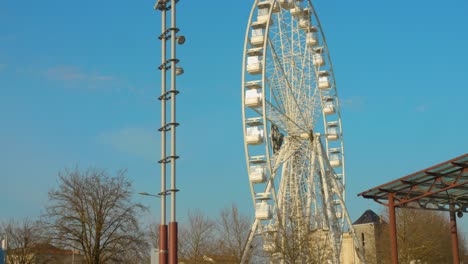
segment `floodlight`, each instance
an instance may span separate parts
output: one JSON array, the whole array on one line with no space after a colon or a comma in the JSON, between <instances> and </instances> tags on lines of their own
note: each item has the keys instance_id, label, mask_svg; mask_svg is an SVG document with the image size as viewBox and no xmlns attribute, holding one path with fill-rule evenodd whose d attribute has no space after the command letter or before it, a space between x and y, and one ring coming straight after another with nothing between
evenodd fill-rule
<instances>
[{"instance_id":1,"label":"floodlight","mask_svg":"<svg viewBox=\"0 0 468 264\"><path fill-rule=\"evenodd\" d=\"M177 44L181 45L185 43L186 39L185 36L181 35L176 37Z\"/></svg>"},{"instance_id":2,"label":"floodlight","mask_svg":"<svg viewBox=\"0 0 468 264\"><path fill-rule=\"evenodd\" d=\"M175 74L178 75L182 75L184 72L183 68L179 66L176 66L175 70Z\"/></svg>"}]
</instances>

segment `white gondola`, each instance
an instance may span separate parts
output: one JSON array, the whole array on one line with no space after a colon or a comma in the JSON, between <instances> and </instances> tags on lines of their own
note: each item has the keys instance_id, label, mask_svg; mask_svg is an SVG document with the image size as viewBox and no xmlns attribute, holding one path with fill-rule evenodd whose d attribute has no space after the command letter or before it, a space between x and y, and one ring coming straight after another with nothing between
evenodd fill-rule
<instances>
[{"instance_id":1,"label":"white gondola","mask_svg":"<svg viewBox=\"0 0 468 264\"><path fill-rule=\"evenodd\" d=\"M331 82L329 76L330 75L328 71L324 70L318 72L318 79L319 89L327 89L331 88Z\"/></svg>"},{"instance_id":2,"label":"white gondola","mask_svg":"<svg viewBox=\"0 0 468 264\"><path fill-rule=\"evenodd\" d=\"M336 121L332 121L327 123L327 139L331 141L334 141L338 139L339 138L338 131L338 122Z\"/></svg>"},{"instance_id":3,"label":"white gondola","mask_svg":"<svg viewBox=\"0 0 468 264\"><path fill-rule=\"evenodd\" d=\"M257 23L263 24L267 23L269 16L269 7L267 6L262 6L262 7L258 9L257 18Z\"/></svg>"},{"instance_id":4,"label":"white gondola","mask_svg":"<svg viewBox=\"0 0 468 264\"><path fill-rule=\"evenodd\" d=\"M256 219L261 220L268 220L272 218L272 214L271 205L266 202L268 201L262 201L257 203L256 204L255 215Z\"/></svg>"},{"instance_id":5,"label":"white gondola","mask_svg":"<svg viewBox=\"0 0 468 264\"><path fill-rule=\"evenodd\" d=\"M254 75L262 73L262 65L261 58L258 56L251 56L247 58L247 72Z\"/></svg>"},{"instance_id":6,"label":"white gondola","mask_svg":"<svg viewBox=\"0 0 468 264\"><path fill-rule=\"evenodd\" d=\"M310 28L311 24L310 17L308 15L304 15L299 18L298 27L303 30L305 30L309 28Z\"/></svg>"},{"instance_id":7,"label":"white gondola","mask_svg":"<svg viewBox=\"0 0 468 264\"><path fill-rule=\"evenodd\" d=\"M334 205L341 205L341 204L340 200L335 199L333 202Z\"/></svg>"},{"instance_id":8,"label":"white gondola","mask_svg":"<svg viewBox=\"0 0 468 264\"><path fill-rule=\"evenodd\" d=\"M258 2L257 6L260 8L268 7L269 9L272 4L273 4L273 8L272 13L276 13L280 12L280 7L278 3L276 1L272 0L266 0Z\"/></svg>"},{"instance_id":9,"label":"white gondola","mask_svg":"<svg viewBox=\"0 0 468 264\"><path fill-rule=\"evenodd\" d=\"M246 132L246 140L247 144L255 145L262 144L264 140L264 133L263 128L256 126L252 126L254 127L247 127Z\"/></svg>"},{"instance_id":10,"label":"white gondola","mask_svg":"<svg viewBox=\"0 0 468 264\"><path fill-rule=\"evenodd\" d=\"M293 7L290 11L291 15L295 17L303 15L304 11L304 10L301 6L297 6L297 5Z\"/></svg>"},{"instance_id":11,"label":"white gondola","mask_svg":"<svg viewBox=\"0 0 468 264\"><path fill-rule=\"evenodd\" d=\"M317 34L313 32L310 32L306 34L306 44L309 46L314 46L318 45L318 39Z\"/></svg>"},{"instance_id":12,"label":"white gondola","mask_svg":"<svg viewBox=\"0 0 468 264\"><path fill-rule=\"evenodd\" d=\"M335 114L336 112L334 105L330 104L328 106L327 104L324 108L324 113L327 115Z\"/></svg>"},{"instance_id":13,"label":"white gondola","mask_svg":"<svg viewBox=\"0 0 468 264\"><path fill-rule=\"evenodd\" d=\"M261 28L254 28L253 30L252 28L251 40L250 38L251 45L258 47L259 46L263 46L264 42L264 36L263 29Z\"/></svg>"},{"instance_id":14,"label":"white gondola","mask_svg":"<svg viewBox=\"0 0 468 264\"><path fill-rule=\"evenodd\" d=\"M325 61L322 55L323 54L314 54L312 59L313 61L313 65L316 67L324 66L325 65Z\"/></svg>"},{"instance_id":15,"label":"white gondola","mask_svg":"<svg viewBox=\"0 0 468 264\"><path fill-rule=\"evenodd\" d=\"M294 0L279 0L280 6L283 8L288 10L294 7Z\"/></svg>"},{"instance_id":16,"label":"white gondola","mask_svg":"<svg viewBox=\"0 0 468 264\"><path fill-rule=\"evenodd\" d=\"M326 115L328 115L335 114L336 112L333 99L334 98L328 97L324 99L324 108L323 110Z\"/></svg>"},{"instance_id":17,"label":"white gondola","mask_svg":"<svg viewBox=\"0 0 468 264\"><path fill-rule=\"evenodd\" d=\"M341 166L341 162L340 159L337 158L335 159L330 160L330 165L333 167L337 167Z\"/></svg>"},{"instance_id":18,"label":"white gondola","mask_svg":"<svg viewBox=\"0 0 468 264\"><path fill-rule=\"evenodd\" d=\"M252 183L264 183L266 180L266 169L265 165L253 165L255 166L250 166L249 174L249 178Z\"/></svg>"},{"instance_id":19,"label":"white gondola","mask_svg":"<svg viewBox=\"0 0 468 264\"><path fill-rule=\"evenodd\" d=\"M330 79L328 76L323 76L319 77L318 81L319 85L319 89L327 89L331 88L331 84Z\"/></svg>"},{"instance_id":20,"label":"white gondola","mask_svg":"<svg viewBox=\"0 0 468 264\"><path fill-rule=\"evenodd\" d=\"M254 108L261 107L262 105L262 94L261 89L250 89L246 91L245 100L245 105L249 107Z\"/></svg>"},{"instance_id":21,"label":"white gondola","mask_svg":"<svg viewBox=\"0 0 468 264\"><path fill-rule=\"evenodd\" d=\"M338 148L333 148L335 149L330 149L330 153L329 157L330 165L333 167L337 167L341 166L340 151Z\"/></svg>"}]
</instances>

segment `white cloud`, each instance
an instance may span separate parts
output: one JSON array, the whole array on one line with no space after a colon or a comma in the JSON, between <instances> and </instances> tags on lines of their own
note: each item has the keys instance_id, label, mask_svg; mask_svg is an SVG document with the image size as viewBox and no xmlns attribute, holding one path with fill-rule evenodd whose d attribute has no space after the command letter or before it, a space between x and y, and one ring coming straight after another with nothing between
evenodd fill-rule
<instances>
[{"instance_id":1,"label":"white cloud","mask_svg":"<svg viewBox=\"0 0 468 264\"><path fill-rule=\"evenodd\" d=\"M82 70L77 67L65 65L62 65L53 67L47 69L46 75L48 79L59 81L80 81L78 80L85 81L110 81L114 80L114 77L108 75L104 75L93 73L86 72Z\"/></svg>"},{"instance_id":2,"label":"white cloud","mask_svg":"<svg viewBox=\"0 0 468 264\"><path fill-rule=\"evenodd\" d=\"M160 145L157 139L159 133L154 133L147 129L139 127L125 127L115 131L101 133L98 137L99 141L103 143L111 146L118 151L131 155L141 157L153 161L157 160L159 156L159 151Z\"/></svg>"},{"instance_id":3,"label":"white cloud","mask_svg":"<svg viewBox=\"0 0 468 264\"><path fill-rule=\"evenodd\" d=\"M70 66L56 66L58 67L49 68L47 71L47 75L49 79L56 80L66 80L64 81L71 80L80 80L85 79L86 76L81 72L78 68Z\"/></svg>"}]
</instances>

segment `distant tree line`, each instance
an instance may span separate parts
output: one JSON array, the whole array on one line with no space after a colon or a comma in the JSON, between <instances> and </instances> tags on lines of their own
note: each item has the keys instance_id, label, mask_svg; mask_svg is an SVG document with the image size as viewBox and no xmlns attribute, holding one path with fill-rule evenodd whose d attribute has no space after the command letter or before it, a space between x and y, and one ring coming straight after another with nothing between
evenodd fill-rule
<instances>
[{"instance_id":1,"label":"distant tree line","mask_svg":"<svg viewBox=\"0 0 468 264\"><path fill-rule=\"evenodd\" d=\"M37 220L28 219L7 221L0 224L0 233L8 236L7 264L50 264L61 263L84 264L150 263L150 249L158 247L158 223L153 223L144 228L139 221L141 214L147 210L145 206L132 200L133 190L125 170L119 171L113 177L104 170L94 169L82 170L76 169L59 172L58 187L49 190L49 201L44 214ZM221 210L215 219L209 217L200 209L188 210L186 223L181 223L179 229L179 259L187 264L218 263L239 263L244 252L246 240L249 235L253 218L240 213L235 204ZM397 209L399 257L400 264L422 263L429 264L452 263L449 224L447 214L420 210ZM276 243L285 263L303 263L295 254L298 247L310 247L311 257L308 261L317 259L316 263L322 263L321 259L326 258L326 251L316 242L311 243L310 239L298 240L293 229L284 228L280 230L284 237L292 237L285 243ZM384 223L376 240L378 260L367 255L367 263L390 263L388 227ZM269 256L262 253L263 244L256 237L251 245L248 263L265 263ZM73 253L67 262L55 259L51 251L63 249ZM460 257L464 260L466 252L466 243L460 231Z\"/></svg>"},{"instance_id":2,"label":"distant tree line","mask_svg":"<svg viewBox=\"0 0 468 264\"><path fill-rule=\"evenodd\" d=\"M51 258L51 250L65 249L76 254L70 257L73 264L136 263L150 263L150 247L157 247L157 223L151 224L144 228L139 221L141 214L147 210L145 206L132 200L133 189L124 169L112 176L104 170L94 169L83 170L75 169L60 172L58 178L58 187L48 191L49 201L44 214L38 220L24 219L20 221L11 219L0 224L0 234L6 234L8 247L6 251L6 264L45 264L64 263L63 261ZM236 206L223 209L216 220L210 219L199 209L188 212L188 223L180 225L179 238L179 246L180 258L185 259L187 263L204 263L211 257L224 256L238 264L251 224L250 218L240 214Z\"/></svg>"}]
</instances>

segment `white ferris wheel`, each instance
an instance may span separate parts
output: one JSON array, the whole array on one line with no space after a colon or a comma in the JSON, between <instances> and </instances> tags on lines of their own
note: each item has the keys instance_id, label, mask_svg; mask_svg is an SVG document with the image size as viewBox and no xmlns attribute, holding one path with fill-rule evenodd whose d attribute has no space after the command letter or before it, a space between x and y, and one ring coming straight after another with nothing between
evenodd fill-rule
<instances>
[{"instance_id":1,"label":"white ferris wheel","mask_svg":"<svg viewBox=\"0 0 468 264\"><path fill-rule=\"evenodd\" d=\"M272 262L284 262L288 254L294 254L297 263L311 263L317 259L322 263L339 263L343 233L346 229L353 236L353 229L345 205L345 167L343 137L339 102L332 64L323 31L311 1L307 0L255 0L249 17L244 44L242 84L242 110L245 153L252 199L255 210L255 219L244 251L243 264L249 257L251 244L255 237L259 238L264 255L269 257Z\"/></svg>"}]
</instances>

